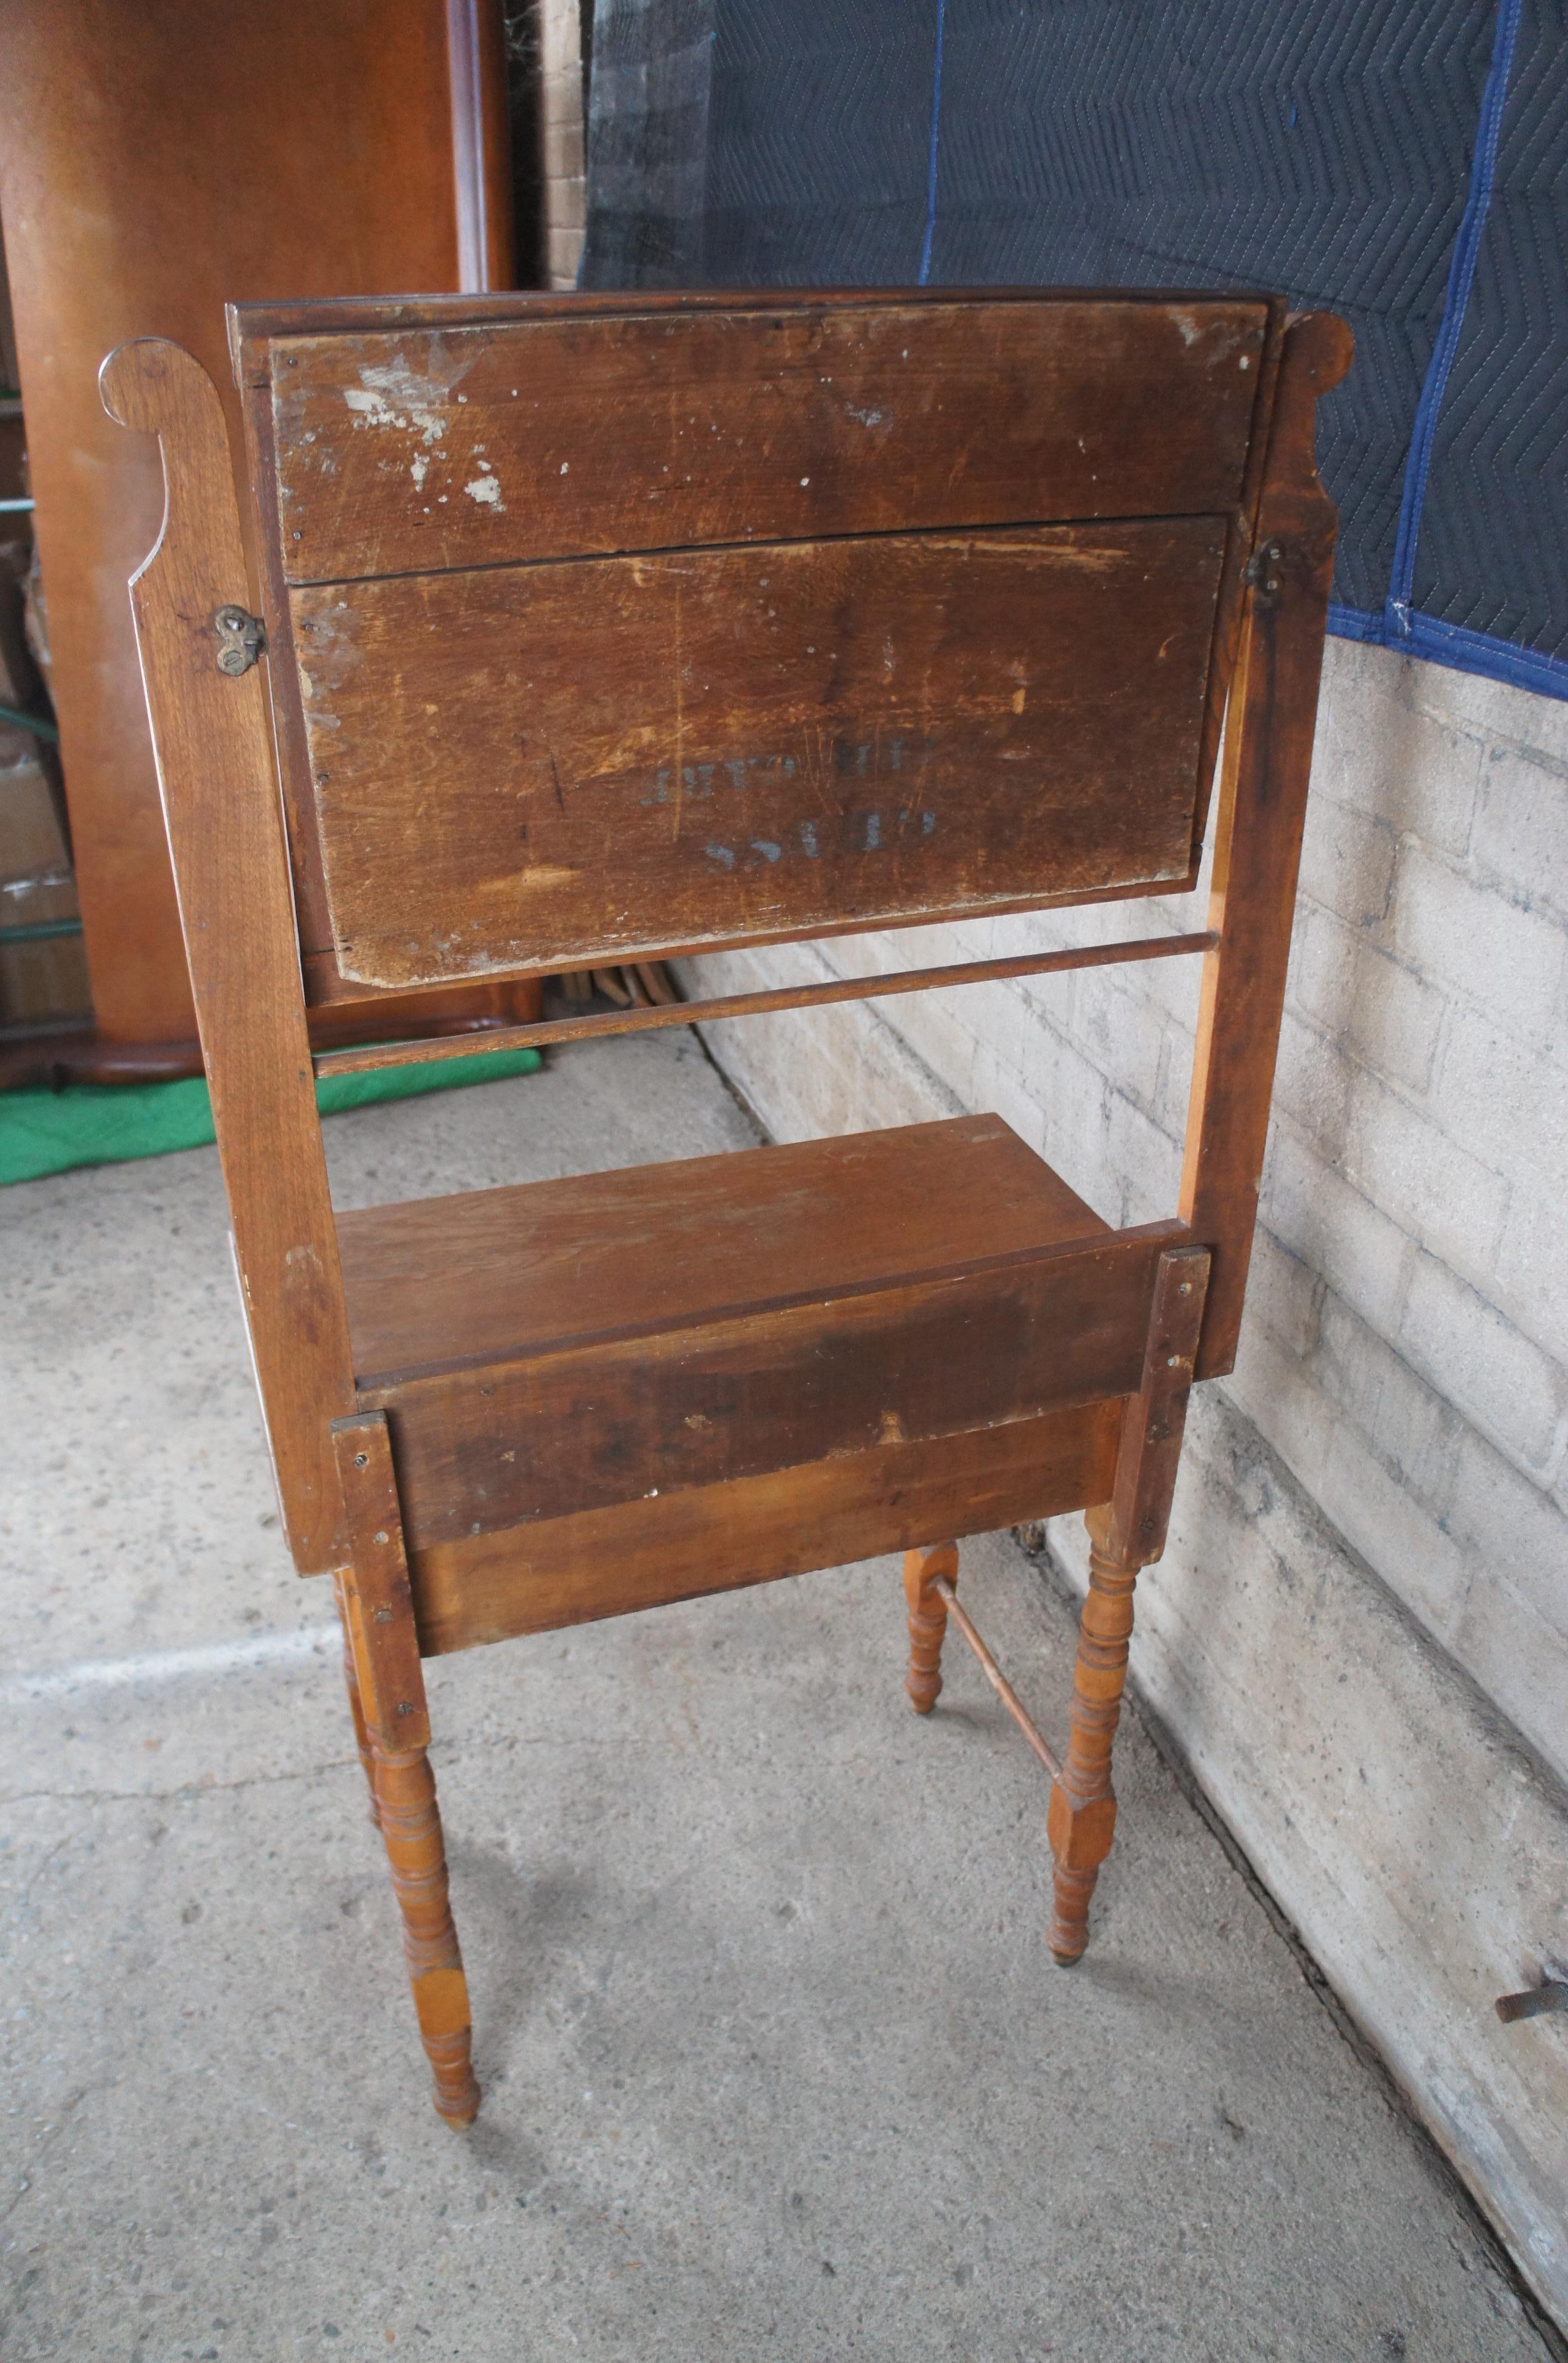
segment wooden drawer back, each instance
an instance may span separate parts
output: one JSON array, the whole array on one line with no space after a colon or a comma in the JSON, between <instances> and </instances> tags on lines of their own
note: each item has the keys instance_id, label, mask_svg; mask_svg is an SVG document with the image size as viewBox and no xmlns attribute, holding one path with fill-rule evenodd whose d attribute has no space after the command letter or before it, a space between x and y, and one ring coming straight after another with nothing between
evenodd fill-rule
<instances>
[{"instance_id":1,"label":"wooden drawer back","mask_svg":"<svg viewBox=\"0 0 1568 2363\"><path fill-rule=\"evenodd\" d=\"M267 560L267 626L307 990L312 999L1178 887L1195 873L1280 324L1265 300L898 295L491 300L487 305L237 307L235 329Z\"/></svg>"}]
</instances>

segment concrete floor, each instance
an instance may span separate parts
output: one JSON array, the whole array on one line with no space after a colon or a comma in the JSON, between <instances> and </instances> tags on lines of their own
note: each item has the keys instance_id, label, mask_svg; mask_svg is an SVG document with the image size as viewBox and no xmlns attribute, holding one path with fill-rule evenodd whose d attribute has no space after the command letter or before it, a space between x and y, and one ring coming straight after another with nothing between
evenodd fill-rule
<instances>
[{"instance_id":1,"label":"concrete floor","mask_svg":"<svg viewBox=\"0 0 1568 2363\"><path fill-rule=\"evenodd\" d=\"M1042 1948L1048 1891L1043 1778L956 1640L939 1712L918 1723L902 1701L903 1622L897 1568L889 1560L436 1663L429 1678L457 1914L473 1988L484 2113L459 2137L430 2113L380 1847L365 1818L323 1586L293 1579L280 1547L229 1277L215 1154L203 1151L0 1193L0 1312L6 1344L6 2357L93 2358L911 2358L1512 2363L1547 2353L1435 2158L1314 1996L1295 1958L1132 1716L1118 1751L1124 1816L1087 1962L1064 1975ZM326 1127L338 1200L354 1204L746 1145L751 1127L690 1039L668 1036L563 1053L550 1074L338 1117ZM975 1613L1050 1728L1064 1727L1072 1635L1067 1611L1009 1540L966 1552Z\"/></svg>"}]
</instances>

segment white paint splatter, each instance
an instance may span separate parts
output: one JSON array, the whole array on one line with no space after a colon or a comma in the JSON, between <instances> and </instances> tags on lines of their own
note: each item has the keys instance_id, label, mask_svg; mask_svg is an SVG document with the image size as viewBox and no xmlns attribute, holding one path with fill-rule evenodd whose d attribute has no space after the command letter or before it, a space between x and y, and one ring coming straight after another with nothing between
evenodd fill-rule
<instances>
[{"instance_id":1,"label":"white paint splatter","mask_svg":"<svg viewBox=\"0 0 1568 2363\"><path fill-rule=\"evenodd\" d=\"M1198 324L1189 312L1180 309L1174 309L1171 316L1176 325L1186 345L1190 348L1198 338L1200 332Z\"/></svg>"},{"instance_id":2,"label":"white paint splatter","mask_svg":"<svg viewBox=\"0 0 1568 2363\"><path fill-rule=\"evenodd\" d=\"M468 495L478 504L489 505L499 512L504 512L504 504L501 498L502 488L498 478L492 474L480 474L464 487Z\"/></svg>"},{"instance_id":3,"label":"white paint splatter","mask_svg":"<svg viewBox=\"0 0 1568 2363\"><path fill-rule=\"evenodd\" d=\"M446 427L446 406L452 397L448 382L416 372L402 356L389 363L360 367L360 387L345 389L345 402L363 424L417 431L427 450L439 443Z\"/></svg>"},{"instance_id":4,"label":"white paint splatter","mask_svg":"<svg viewBox=\"0 0 1568 2363\"><path fill-rule=\"evenodd\" d=\"M415 490L422 490L428 466L428 460L425 455L422 452L417 454L410 464L410 471Z\"/></svg>"}]
</instances>

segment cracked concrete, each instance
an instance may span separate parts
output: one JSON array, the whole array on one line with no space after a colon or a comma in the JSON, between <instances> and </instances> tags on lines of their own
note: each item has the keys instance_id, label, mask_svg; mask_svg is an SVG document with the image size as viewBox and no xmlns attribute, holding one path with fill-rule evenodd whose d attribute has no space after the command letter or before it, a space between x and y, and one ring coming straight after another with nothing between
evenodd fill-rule
<instances>
[{"instance_id":1,"label":"cracked concrete","mask_svg":"<svg viewBox=\"0 0 1568 2363\"><path fill-rule=\"evenodd\" d=\"M901 1700L902 1607L889 1561L440 1661L428 1670L456 1905L473 1984L484 2113L455 2137L429 2112L382 1859L364 1814L326 1592L285 1567L232 1301L213 1151L16 1188L0 1197L10 1460L0 1522L11 1667L5 1677L6 2357L95 2358L634 2357L680 2363L756 2356L1321 2363L1536 2363L1548 2352L1449 2175L1312 1992L1288 1947L1132 1716L1119 1755L1124 1817L1087 1962L1065 1976L1045 1957L1044 1786L977 1670L955 1647L939 1712L918 1723ZM565 1053L547 1075L336 1118L327 1132L342 1204L745 1145L751 1127L690 1040L654 1037ZM966 1589L981 1625L1049 1727L1063 1724L1073 1631L1060 1600L1005 1537L966 1552Z\"/></svg>"}]
</instances>

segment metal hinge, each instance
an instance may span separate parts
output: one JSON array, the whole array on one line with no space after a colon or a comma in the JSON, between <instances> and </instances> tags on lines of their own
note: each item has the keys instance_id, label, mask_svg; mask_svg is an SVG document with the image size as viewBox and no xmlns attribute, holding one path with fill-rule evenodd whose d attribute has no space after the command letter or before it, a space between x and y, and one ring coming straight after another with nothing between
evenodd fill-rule
<instances>
[{"instance_id":1,"label":"metal hinge","mask_svg":"<svg viewBox=\"0 0 1568 2363\"><path fill-rule=\"evenodd\" d=\"M1247 584L1263 596L1272 597L1277 594L1280 585L1277 569L1284 556L1283 546L1276 540L1271 540L1255 550L1245 570L1244 579Z\"/></svg>"},{"instance_id":2,"label":"metal hinge","mask_svg":"<svg viewBox=\"0 0 1568 2363\"><path fill-rule=\"evenodd\" d=\"M216 665L220 672L232 677L240 676L253 667L267 647L262 622L237 605L228 605L215 611L213 621L217 639Z\"/></svg>"}]
</instances>

